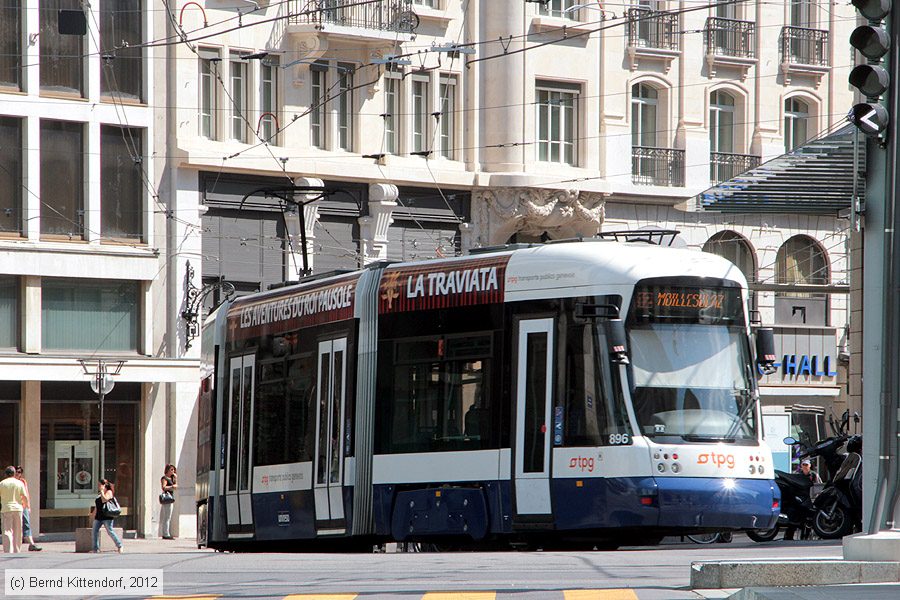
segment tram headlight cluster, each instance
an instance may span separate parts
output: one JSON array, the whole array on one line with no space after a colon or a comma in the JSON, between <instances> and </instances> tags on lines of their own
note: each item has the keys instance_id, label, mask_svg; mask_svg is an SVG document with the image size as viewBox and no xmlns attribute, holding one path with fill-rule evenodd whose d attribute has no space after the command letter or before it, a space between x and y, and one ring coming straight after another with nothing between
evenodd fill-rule
<instances>
[{"instance_id":1,"label":"tram headlight cluster","mask_svg":"<svg viewBox=\"0 0 900 600\"><path fill-rule=\"evenodd\" d=\"M762 465L757 466L752 464L749 467L749 471L750 475L754 475L758 473L758 474L763 475L765 472L765 467Z\"/></svg>"},{"instance_id":2,"label":"tram headlight cluster","mask_svg":"<svg viewBox=\"0 0 900 600\"><path fill-rule=\"evenodd\" d=\"M677 453L668 454L670 453L659 454L661 453L657 452L653 456L654 460L661 461L658 462L656 467L658 472L662 474L670 471L674 474L678 474L682 469L681 465L677 462L668 463L664 462L670 459L675 460L679 458Z\"/></svg>"}]
</instances>

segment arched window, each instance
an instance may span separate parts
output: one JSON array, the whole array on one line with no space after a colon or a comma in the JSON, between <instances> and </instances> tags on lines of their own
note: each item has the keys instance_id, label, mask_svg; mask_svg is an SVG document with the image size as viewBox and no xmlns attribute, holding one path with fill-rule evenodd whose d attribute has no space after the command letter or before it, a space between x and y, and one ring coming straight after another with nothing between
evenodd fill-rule
<instances>
[{"instance_id":1,"label":"arched window","mask_svg":"<svg viewBox=\"0 0 900 600\"><path fill-rule=\"evenodd\" d=\"M657 126L659 94L655 88L645 83L639 83L632 86L632 98L631 102L632 114L632 145L639 147L657 147Z\"/></svg>"},{"instance_id":2,"label":"arched window","mask_svg":"<svg viewBox=\"0 0 900 600\"><path fill-rule=\"evenodd\" d=\"M825 253L816 241L806 235L797 235L787 240L779 249L776 256L775 273L775 284L800 285L825 285L829 283L830 277L828 260ZM776 293L775 302L775 309L776 322L815 325L828 325L828 295L806 291L802 292L785 291Z\"/></svg>"},{"instance_id":3,"label":"arched window","mask_svg":"<svg viewBox=\"0 0 900 600\"><path fill-rule=\"evenodd\" d=\"M710 113L709 124L710 146L711 152L726 153L735 153L735 137L734 133L735 115L735 98L724 91L713 91L710 96Z\"/></svg>"},{"instance_id":4,"label":"arched window","mask_svg":"<svg viewBox=\"0 0 900 600\"><path fill-rule=\"evenodd\" d=\"M808 138L808 125L810 116L809 105L803 101L797 98L790 98L785 101L784 112L784 132L785 152L789 152L804 143Z\"/></svg>"},{"instance_id":5,"label":"arched window","mask_svg":"<svg viewBox=\"0 0 900 600\"><path fill-rule=\"evenodd\" d=\"M732 231L721 231L712 236L703 246L702 250L724 258L735 264L750 284L756 282L756 265L755 252L747 240L740 235ZM756 293L750 291L750 310L756 310Z\"/></svg>"}]
</instances>

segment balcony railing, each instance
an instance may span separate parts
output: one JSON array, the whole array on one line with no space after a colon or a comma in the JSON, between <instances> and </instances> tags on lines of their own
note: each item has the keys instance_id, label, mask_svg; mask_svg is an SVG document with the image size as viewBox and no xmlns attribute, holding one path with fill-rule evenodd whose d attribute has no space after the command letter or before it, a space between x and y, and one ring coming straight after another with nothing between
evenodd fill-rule
<instances>
[{"instance_id":1,"label":"balcony railing","mask_svg":"<svg viewBox=\"0 0 900 600\"><path fill-rule=\"evenodd\" d=\"M784 26L781 32L780 45L781 59L783 63L823 66L829 66L829 34L828 30L822 30L791 26Z\"/></svg>"},{"instance_id":2,"label":"balcony railing","mask_svg":"<svg viewBox=\"0 0 900 600\"><path fill-rule=\"evenodd\" d=\"M706 22L705 33L705 41L708 53L716 55L749 58L755 57L755 22L715 17L709 17Z\"/></svg>"},{"instance_id":3,"label":"balcony railing","mask_svg":"<svg viewBox=\"0 0 900 600\"><path fill-rule=\"evenodd\" d=\"M718 183L729 180L740 174L760 165L760 157L752 155L748 155L717 152L710 152L710 179L712 183Z\"/></svg>"},{"instance_id":4,"label":"balcony railing","mask_svg":"<svg viewBox=\"0 0 900 600\"><path fill-rule=\"evenodd\" d=\"M402 33L412 33L418 26L419 20L412 9L412 0L392 0L361 2L357 0L292 0L290 22L299 24L332 25Z\"/></svg>"},{"instance_id":5,"label":"balcony railing","mask_svg":"<svg viewBox=\"0 0 900 600\"><path fill-rule=\"evenodd\" d=\"M674 187L683 187L685 178L685 154L684 150L666 148L644 147L632 146L632 182L637 185L650 185Z\"/></svg>"},{"instance_id":6,"label":"balcony railing","mask_svg":"<svg viewBox=\"0 0 900 600\"><path fill-rule=\"evenodd\" d=\"M629 8L627 12L627 25L629 45L635 47L674 50L679 50L678 19L678 14L657 12L647 8Z\"/></svg>"}]
</instances>

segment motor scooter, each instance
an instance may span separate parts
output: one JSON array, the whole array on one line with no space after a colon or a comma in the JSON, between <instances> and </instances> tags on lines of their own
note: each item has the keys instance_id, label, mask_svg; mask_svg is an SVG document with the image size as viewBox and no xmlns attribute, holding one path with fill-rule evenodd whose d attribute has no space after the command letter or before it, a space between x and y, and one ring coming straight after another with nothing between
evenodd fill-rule
<instances>
[{"instance_id":1,"label":"motor scooter","mask_svg":"<svg viewBox=\"0 0 900 600\"><path fill-rule=\"evenodd\" d=\"M839 539L861 527L862 515L862 463L861 459L862 443L860 435L850 437L847 443L847 454L838 470L813 501L816 512L813 523L814 530L822 539Z\"/></svg>"},{"instance_id":2,"label":"motor scooter","mask_svg":"<svg viewBox=\"0 0 900 600\"><path fill-rule=\"evenodd\" d=\"M811 539L816 512L809 495L813 484L809 478L801 474L775 470L775 481L781 493L781 511L774 527L767 529L747 530L747 534L749 538L757 542L765 542L774 540L781 529L794 529L798 531L801 540Z\"/></svg>"}]
</instances>

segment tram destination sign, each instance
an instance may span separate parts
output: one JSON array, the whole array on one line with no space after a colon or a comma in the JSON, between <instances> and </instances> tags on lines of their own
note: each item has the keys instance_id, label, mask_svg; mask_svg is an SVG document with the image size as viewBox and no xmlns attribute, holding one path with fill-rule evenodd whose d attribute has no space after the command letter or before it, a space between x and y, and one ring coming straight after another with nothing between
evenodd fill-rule
<instances>
[{"instance_id":1,"label":"tram destination sign","mask_svg":"<svg viewBox=\"0 0 900 600\"><path fill-rule=\"evenodd\" d=\"M379 313L384 314L475 305L503 302L505 273L509 255L462 261L425 263L412 266L402 266L395 269L388 268L382 276L379 292Z\"/></svg>"},{"instance_id":2,"label":"tram destination sign","mask_svg":"<svg viewBox=\"0 0 900 600\"><path fill-rule=\"evenodd\" d=\"M358 274L323 285L318 285L311 288L287 288L281 293L246 303L237 302L228 314L228 327L234 338L245 338L271 333L291 331L305 327L349 319L353 317L355 292Z\"/></svg>"},{"instance_id":3,"label":"tram destination sign","mask_svg":"<svg viewBox=\"0 0 900 600\"><path fill-rule=\"evenodd\" d=\"M741 322L743 318L741 296L739 288L705 288L658 285L639 286L635 291L631 309L631 319L638 321L662 319L684 319L709 323L722 323Z\"/></svg>"}]
</instances>

